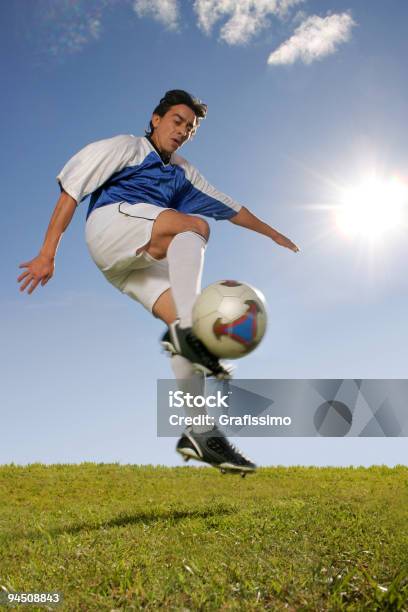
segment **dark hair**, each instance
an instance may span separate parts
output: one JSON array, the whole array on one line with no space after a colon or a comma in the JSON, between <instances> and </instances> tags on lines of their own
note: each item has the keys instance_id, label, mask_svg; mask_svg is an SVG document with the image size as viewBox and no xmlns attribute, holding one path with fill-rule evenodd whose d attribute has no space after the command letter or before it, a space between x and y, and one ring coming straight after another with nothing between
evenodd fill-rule
<instances>
[{"instance_id":1,"label":"dark hair","mask_svg":"<svg viewBox=\"0 0 408 612\"><path fill-rule=\"evenodd\" d=\"M189 107L195 114L197 119L197 126L192 130L191 135L194 135L202 118L205 118L207 113L207 105L184 90L169 90L161 100L152 113L162 117L169 111L171 107L179 104L183 104ZM152 122L150 120L149 126L150 130L145 130L145 136L151 136L154 130Z\"/></svg>"}]
</instances>

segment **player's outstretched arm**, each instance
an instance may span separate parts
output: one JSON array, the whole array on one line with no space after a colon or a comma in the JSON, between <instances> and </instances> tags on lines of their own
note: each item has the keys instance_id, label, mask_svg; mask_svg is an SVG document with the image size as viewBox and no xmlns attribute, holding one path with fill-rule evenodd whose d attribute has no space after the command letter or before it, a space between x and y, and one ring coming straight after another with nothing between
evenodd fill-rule
<instances>
[{"instance_id":1,"label":"player's outstretched arm","mask_svg":"<svg viewBox=\"0 0 408 612\"><path fill-rule=\"evenodd\" d=\"M281 246L288 248L294 252L298 252L300 251L299 247L288 238L270 226L259 219L243 206L236 215L229 219L234 224L249 229L269 237Z\"/></svg>"},{"instance_id":2,"label":"player's outstretched arm","mask_svg":"<svg viewBox=\"0 0 408 612\"><path fill-rule=\"evenodd\" d=\"M51 218L44 240L43 244L38 255L30 261L19 264L19 268L27 269L18 277L17 282L22 283L20 287L21 292L28 288L27 294L31 294L35 290L39 283L43 286L50 280L54 273L54 262L57 249L62 235L72 219L77 204L76 200L65 192L62 192L58 200Z\"/></svg>"}]
</instances>

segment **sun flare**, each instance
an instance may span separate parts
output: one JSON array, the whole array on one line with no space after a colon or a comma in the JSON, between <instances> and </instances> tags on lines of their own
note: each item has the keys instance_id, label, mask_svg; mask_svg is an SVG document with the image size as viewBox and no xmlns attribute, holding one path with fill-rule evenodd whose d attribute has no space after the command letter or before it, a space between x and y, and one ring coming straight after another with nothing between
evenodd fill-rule
<instances>
[{"instance_id":1,"label":"sun flare","mask_svg":"<svg viewBox=\"0 0 408 612\"><path fill-rule=\"evenodd\" d=\"M363 181L360 185L344 191L342 202L336 210L336 222L339 229L345 234L349 236L357 235L372 239L382 236L386 233L401 226L403 222L404 205L408 200L408 188L402 181L396 178L385 180L372 177Z\"/></svg>"}]
</instances>

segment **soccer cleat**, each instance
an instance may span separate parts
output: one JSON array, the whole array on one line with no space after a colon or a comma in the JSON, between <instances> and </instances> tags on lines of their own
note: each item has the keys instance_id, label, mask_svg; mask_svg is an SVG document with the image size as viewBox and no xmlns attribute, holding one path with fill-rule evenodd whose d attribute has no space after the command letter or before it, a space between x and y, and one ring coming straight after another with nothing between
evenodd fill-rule
<instances>
[{"instance_id":1,"label":"soccer cleat","mask_svg":"<svg viewBox=\"0 0 408 612\"><path fill-rule=\"evenodd\" d=\"M230 366L221 364L218 358L209 351L193 332L191 327L185 328L180 328L178 320L169 325L169 329L163 336L161 342L163 347L172 354L177 354L183 356L191 362L196 370L208 376L214 375L217 379L227 379L231 378L232 369Z\"/></svg>"},{"instance_id":2,"label":"soccer cleat","mask_svg":"<svg viewBox=\"0 0 408 612\"><path fill-rule=\"evenodd\" d=\"M236 447L231 444L223 433L216 427L207 432L201 433L194 433L190 427L184 431L176 446L176 450L186 462L191 458L207 463L215 467L220 469L221 473L231 472L238 473L243 477L248 473L256 472L256 465L241 453Z\"/></svg>"}]
</instances>

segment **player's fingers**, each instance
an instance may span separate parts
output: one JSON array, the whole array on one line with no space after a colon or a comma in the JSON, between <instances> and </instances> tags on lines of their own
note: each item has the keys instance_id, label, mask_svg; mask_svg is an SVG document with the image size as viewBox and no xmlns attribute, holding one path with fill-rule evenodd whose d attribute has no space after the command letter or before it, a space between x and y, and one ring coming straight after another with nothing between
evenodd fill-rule
<instances>
[{"instance_id":1,"label":"player's fingers","mask_svg":"<svg viewBox=\"0 0 408 612\"><path fill-rule=\"evenodd\" d=\"M17 278L17 282L21 282L26 276L30 274L30 272L28 271L26 271L23 273Z\"/></svg>"},{"instance_id":2,"label":"player's fingers","mask_svg":"<svg viewBox=\"0 0 408 612\"><path fill-rule=\"evenodd\" d=\"M32 293L36 288L38 285L40 281L39 279L34 279L29 289L28 290L28 294L32 294Z\"/></svg>"},{"instance_id":3,"label":"player's fingers","mask_svg":"<svg viewBox=\"0 0 408 612\"><path fill-rule=\"evenodd\" d=\"M28 266L30 262L24 262L20 264L19 267L20 268L26 267Z\"/></svg>"},{"instance_id":4,"label":"player's fingers","mask_svg":"<svg viewBox=\"0 0 408 612\"><path fill-rule=\"evenodd\" d=\"M28 277L23 283L20 287L20 291L23 292L25 290L32 280L32 276L30 274Z\"/></svg>"}]
</instances>

